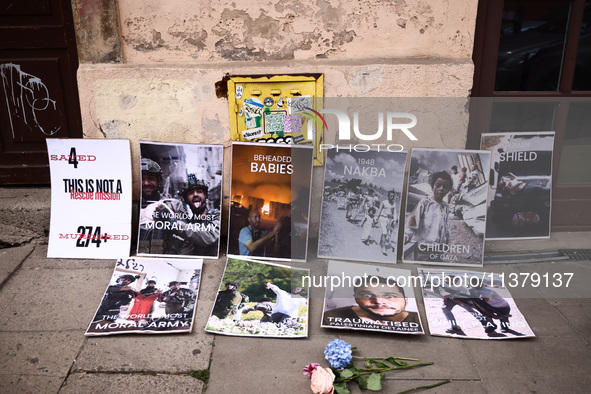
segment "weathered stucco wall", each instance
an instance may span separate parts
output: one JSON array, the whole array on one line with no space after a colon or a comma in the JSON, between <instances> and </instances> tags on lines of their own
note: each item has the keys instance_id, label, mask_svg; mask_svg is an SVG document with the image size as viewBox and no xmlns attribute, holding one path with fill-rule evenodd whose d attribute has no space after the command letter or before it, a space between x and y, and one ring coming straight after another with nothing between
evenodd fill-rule
<instances>
[{"instance_id":1,"label":"weathered stucco wall","mask_svg":"<svg viewBox=\"0 0 591 394\"><path fill-rule=\"evenodd\" d=\"M165 2L157 0L145 0L141 2L130 0L119 0L123 53L126 62L176 62L236 60L249 60L253 61L331 59L340 60L405 57L446 57L468 58L472 51L476 1L453 0L443 1L409 0L367 0L357 1L335 0L300 1L240 1L224 0L215 2L171 0Z\"/></svg>"},{"instance_id":2,"label":"weathered stucco wall","mask_svg":"<svg viewBox=\"0 0 591 394\"><path fill-rule=\"evenodd\" d=\"M413 130L419 141L395 141L408 149L414 146L460 148L465 146L468 118L465 107L472 83L473 69L471 57L477 0L463 1L429 2L417 0L371 1L285 1L280 4L253 1L219 2L194 1L118 0L118 21L108 21L111 26L118 25L117 33L121 49L122 64L107 64L100 56L109 52L109 47L102 47L84 31L78 31L78 48L93 56L82 57L78 75L85 138L125 138L131 140L136 198L139 194L139 140L219 144L230 146L228 99L216 97L215 84L226 75L254 75L324 73L324 97L364 98L387 97L441 97L456 98L412 109L420 121ZM106 21L104 11L86 12L77 29L84 29L85 25L99 26ZM73 0L73 7L91 9L88 4L113 6L110 0ZM313 198L311 221L313 235L318 223L319 203ZM313 190L321 190L323 168L314 168ZM229 179L225 179L224 195L229 195ZM115 8L107 7L111 16ZM226 171L230 165L226 154Z\"/></svg>"}]
</instances>

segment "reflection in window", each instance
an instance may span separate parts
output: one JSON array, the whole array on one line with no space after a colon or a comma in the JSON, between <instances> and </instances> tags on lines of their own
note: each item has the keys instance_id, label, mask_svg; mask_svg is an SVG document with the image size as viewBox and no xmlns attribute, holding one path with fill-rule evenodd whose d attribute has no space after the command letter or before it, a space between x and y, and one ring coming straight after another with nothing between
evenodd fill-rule
<instances>
[{"instance_id":1,"label":"reflection in window","mask_svg":"<svg viewBox=\"0 0 591 394\"><path fill-rule=\"evenodd\" d=\"M585 4L585 9L580 34L578 50L576 62L574 78L572 90L577 91L591 91L591 0L587 0Z\"/></svg>"},{"instance_id":2,"label":"reflection in window","mask_svg":"<svg viewBox=\"0 0 591 394\"><path fill-rule=\"evenodd\" d=\"M490 132L529 131L554 131L554 126L556 103L533 103L511 102L506 102L498 103L493 103L493 108L490 127Z\"/></svg>"},{"instance_id":3,"label":"reflection in window","mask_svg":"<svg viewBox=\"0 0 591 394\"><path fill-rule=\"evenodd\" d=\"M591 101L586 100L587 102L570 103L568 118L560 158L557 181L558 184L590 184L591 182L591 118Z\"/></svg>"},{"instance_id":4,"label":"reflection in window","mask_svg":"<svg viewBox=\"0 0 591 394\"><path fill-rule=\"evenodd\" d=\"M554 1L549 3L506 0L503 12L503 20L499 45L495 85L495 91L557 91L559 86L563 54L570 11L570 1Z\"/></svg>"}]
</instances>

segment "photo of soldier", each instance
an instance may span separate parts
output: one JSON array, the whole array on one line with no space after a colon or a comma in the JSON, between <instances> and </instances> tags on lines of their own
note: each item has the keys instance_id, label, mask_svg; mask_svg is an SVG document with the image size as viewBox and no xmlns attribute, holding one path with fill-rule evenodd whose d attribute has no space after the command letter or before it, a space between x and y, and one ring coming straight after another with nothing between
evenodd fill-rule
<instances>
[{"instance_id":1,"label":"photo of soldier","mask_svg":"<svg viewBox=\"0 0 591 394\"><path fill-rule=\"evenodd\" d=\"M426 270L420 269L419 273L422 277L422 289L429 329L432 335L462 338L489 339L508 339L535 336L506 288L502 287L503 281L500 276L492 273L442 270L432 269Z\"/></svg>"},{"instance_id":2,"label":"photo of soldier","mask_svg":"<svg viewBox=\"0 0 591 394\"><path fill-rule=\"evenodd\" d=\"M172 144L140 142L142 174L142 194L139 224L138 255L172 255L216 258L219 254L219 245L221 218L220 204L221 196L223 147L219 146L188 144Z\"/></svg>"},{"instance_id":3,"label":"photo of soldier","mask_svg":"<svg viewBox=\"0 0 591 394\"><path fill-rule=\"evenodd\" d=\"M202 259L163 259L131 257L124 259L118 259L110 282L94 317L84 335L110 335L124 333L164 333L191 332L194 314L201 275ZM159 286L163 282L168 284Z\"/></svg>"},{"instance_id":4,"label":"photo of soldier","mask_svg":"<svg viewBox=\"0 0 591 394\"><path fill-rule=\"evenodd\" d=\"M223 277L209 318L206 327L206 331L217 334L229 335L263 337L278 337L299 338L307 336L308 326L308 288L301 285L302 277L310 274L308 270L284 266L277 264L242 258L228 257Z\"/></svg>"}]
</instances>

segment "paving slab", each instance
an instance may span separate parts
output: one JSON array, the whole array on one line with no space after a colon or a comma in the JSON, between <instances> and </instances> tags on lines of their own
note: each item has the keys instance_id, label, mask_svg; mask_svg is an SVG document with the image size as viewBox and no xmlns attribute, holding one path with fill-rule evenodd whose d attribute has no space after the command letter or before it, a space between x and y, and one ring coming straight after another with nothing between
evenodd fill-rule
<instances>
[{"instance_id":1,"label":"paving slab","mask_svg":"<svg viewBox=\"0 0 591 394\"><path fill-rule=\"evenodd\" d=\"M204 332L197 331L190 334L184 334L172 335L168 334L126 335L98 337L89 337L76 360L74 371L103 372L153 372L179 374L177 373L186 373L191 369L205 369L209 368L213 338Z\"/></svg>"},{"instance_id":2,"label":"paving slab","mask_svg":"<svg viewBox=\"0 0 591 394\"><path fill-rule=\"evenodd\" d=\"M459 380L459 379L435 388L427 390L419 390L418 393L433 394L455 394L459 393L482 394L488 394L482 382L477 380ZM441 381L439 380L417 380L395 379L389 379L387 378L382 381L382 393L397 393L405 390L409 390L418 387L432 385ZM349 385L352 394L368 393L368 391L359 390L356 383Z\"/></svg>"},{"instance_id":3,"label":"paving slab","mask_svg":"<svg viewBox=\"0 0 591 394\"><path fill-rule=\"evenodd\" d=\"M99 268L109 268L113 270L116 264L116 259L97 259L53 258L47 258L47 252L48 244L43 245L37 245L34 251L23 265L23 269L37 269L42 268L46 269L50 268L65 269L76 269Z\"/></svg>"},{"instance_id":4,"label":"paving slab","mask_svg":"<svg viewBox=\"0 0 591 394\"><path fill-rule=\"evenodd\" d=\"M544 299L540 298L534 299L521 299L515 300L520 311L521 311L530 327L536 336L541 337L554 337L558 336L563 337L576 337L578 334L558 310Z\"/></svg>"},{"instance_id":5,"label":"paving slab","mask_svg":"<svg viewBox=\"0 0 591 394\"><path fill-rule=\"evenodd\" d=\"M0 332L0 348L3 356L0 360L0 375L6 375L60 377L65 378L83 342L82 331L42 332L32 332Z\"/></svg>"},{"instance_id":6,"label":"paving slab","mask_svg":"<svg viewBox=\"0 0 591 394\"><path fill-rule=\"evenodd\" d=\"M112 269L21 269L0 289L0 306L4 313L0 314L0 328L6 331L27 330L51 330L55 331L77 329L85 330L95 313L102 298L112 272Z\"/></svg>"},{"instance_id":7,"label":"paving slab","mask_svg":"<svg viewBox=\"0 0 591 394\"><path fill-rule=\"evenodd\" d=\"M4 282L34 250L36 248L32 245L24 245L24 246L0 249L0 284Z\"/></svg>"},{"instance_id":8,"label":"paving slab","mask_svg":"<svg viewBox=\"0 0 591 394\"><path fill-rule=\"evenodd\" d=\"M59 392L60 394L97 393L114 393L118 392L150 394L173 393L178 393L182 392L191 393L201 393L204 386L203 382L189 375L147 374L115 374L93 373L89 374L83 373L73 373L68 378Z\"/></svg>"},{"instance_id":9,"label":"paving slab","mask_svg":"<svg viewBox=\"0 0 591 394\"><path fill-rule=\"evenodd\" d=\"M57 377L34 375L8 375L0 374L0 392L5 393L57 393L63 382L63 378Z\"/></svg>"},{"instance_id":10,"label":"paving slab","mask_svg":"<svg viewBox=\"0 0 591 394\"><path fill-rule=\"evenodd\" d=\"M532 393L536 392L545 393L581 393L588 392L591 381L591 376L588 371L591 360L591 353L588 346L582 338L568 337L539 337L534 339L525 341L466 341L465 345L475 365L488 392L495 393L525 392Z\"/></svg>"},{"instance_id":11,"label":"paving slab","mask_svg":"<svg viewBox=\"0 0 591 394\"><path fill-rule=\"evenodd\" d=\"M591 315L589 312L589 305L562 305L556 307L573 328L587 343L589 346L591 343Z\"/></svg>"},{"instance_id":12,"label":"paving slab","mask_svg":"<svg viewBox=\"0 0 591 394\"><path fill-rule=\"evenodd\" d=\"M544 298L566 298L571 299L575 298L586 299L591 299L591 262L571 261L563 261L559 262L548 262L538 263L531 265L518 265L519 271L525 273L519 279L519 284L525 283L528 287L536 287ZM540 280L540 284L536 285L538 277ZM530 277L525 276L526 272L530 274ZM532 277L532 273L538 274Z\"/></svg>"}]
</instances>

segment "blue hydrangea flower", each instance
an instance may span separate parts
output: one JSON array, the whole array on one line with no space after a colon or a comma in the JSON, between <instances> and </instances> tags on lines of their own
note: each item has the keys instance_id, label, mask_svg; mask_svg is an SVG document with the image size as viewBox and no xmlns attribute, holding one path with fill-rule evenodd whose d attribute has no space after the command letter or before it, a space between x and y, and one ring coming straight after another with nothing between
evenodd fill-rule
<instances>
[{"instance_id":1,"label":"blue hydrangea flower","mask_svg":"<svg viewBox=\"0 0 591 394\"><path fill-rule=\"evenodd\" d=\"M342 340L338 339L334 339L326 346L324 353L326 359L333 368L340 369L347 367L352 359L352 349L350 344Z\"/></svg>"}]
</instances>

